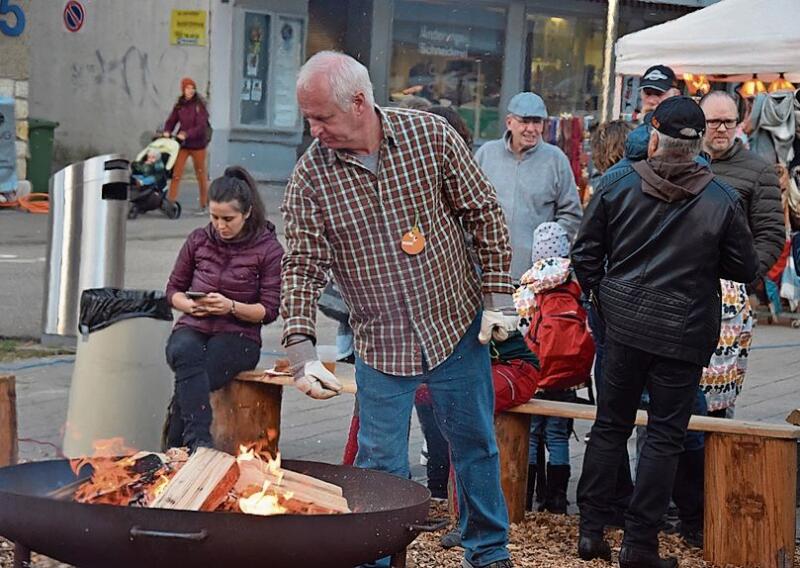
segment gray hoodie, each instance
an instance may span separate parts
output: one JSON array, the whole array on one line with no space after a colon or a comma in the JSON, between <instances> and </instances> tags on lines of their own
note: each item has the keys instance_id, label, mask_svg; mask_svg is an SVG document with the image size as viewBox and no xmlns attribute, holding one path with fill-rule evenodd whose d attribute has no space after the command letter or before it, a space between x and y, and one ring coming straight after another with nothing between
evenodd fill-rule
<instances>
[{"instance_id":1,"label":"gray hoodie","mask_svg":"<svg viewBox=\"0 0 800 568\"><path fill-rule=\"evenodd\" d=\"M475 159L494 187L505 216L509 231L512 251L511 278L517 282L530 266L534 231L541 223L555 221L565 230L571 242L577 233L583 214L573 174L567 157L559 148L542 140L533 148L525 152L519 161L510 148L510 133L506 132L503 138L485 143L475 155Z\"/></svg>"}]
</instances>

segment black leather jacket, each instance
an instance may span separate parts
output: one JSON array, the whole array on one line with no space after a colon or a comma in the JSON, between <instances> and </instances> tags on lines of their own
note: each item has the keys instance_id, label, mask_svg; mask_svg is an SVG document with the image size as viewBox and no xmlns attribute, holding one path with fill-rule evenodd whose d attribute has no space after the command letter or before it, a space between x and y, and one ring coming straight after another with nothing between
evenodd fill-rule
<instances>
[{"instance_id":1,"label":"black leather jacket","mask_svg":"<svg viewBox=\"0 0 800 568\"><path fill-rule=\"evenodd\" d=\"M720 325L720 278L749 283L757 276L758 259L743 210L735 191L716 180L708 169L696 163L671 164L649 160L612 170L603 178L584 215L584 219L571 255L573 267L583 289L591 291L606 322L608 336L621 343L652 353L705 366L717 343Z\"/></svg>"}]
</instances>

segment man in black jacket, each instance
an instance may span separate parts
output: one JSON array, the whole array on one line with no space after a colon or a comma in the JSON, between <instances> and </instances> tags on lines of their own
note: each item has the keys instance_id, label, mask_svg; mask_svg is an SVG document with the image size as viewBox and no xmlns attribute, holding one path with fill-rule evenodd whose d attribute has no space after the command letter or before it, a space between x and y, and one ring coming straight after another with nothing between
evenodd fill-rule
<instances>
[{"instance_id":1,"label":"man in black jacket","mask_svg":"<svg viewBox=\"0 0 800 568\"><path fill-rule=\"evenodd\" d=\"M585 559L612 557L602 536L616 480L616 472L632 429L642 390L647 387L650 398L647 438L639 460L635 487L626 516L625 533L618 561L623 568L644 567L668 568L677 566L677 560L659 558L657 535L661 519L668 505L677 464L702 371L717 343L720 323L720 277L748 283L757 276L758 260L742 208L736 193L716 180L710 170L696 162L706 121L701 108L688 97L673 97L661 103L653 114L647 159L615 170L604 177L587 210L572 255L572 263L583 290L589 290L606 324L605 388L601 394L578 488L578 503L581 515L578 555Z\"/></svg>"},{"instance_id":2,"label":"man in black jacket","mask_svg":"<svg viewBox=\"0 0 800 568\"><path fill-rule=\"evenodd\" d=\"M759 277L763 277L773 266L781 253L786 239L779 181L774 165L770 164L755 153L745 148L741 140L736 138L736 127L738 120L736 101L725 91L712 91L703 97L700 104L706 118L707 129L703 139L703 148L711 157L710 167L719 180L735 189L742 201L759 259Z\"/></svg>"}]
</instances>

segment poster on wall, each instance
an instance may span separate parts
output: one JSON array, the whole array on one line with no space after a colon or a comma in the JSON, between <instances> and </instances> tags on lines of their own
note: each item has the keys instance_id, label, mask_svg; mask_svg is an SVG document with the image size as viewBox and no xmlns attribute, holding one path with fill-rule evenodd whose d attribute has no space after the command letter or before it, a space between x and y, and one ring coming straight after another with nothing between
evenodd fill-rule
<instances>
[{"instance_id":1,"label":"poster on wall","mask_svg":"<svg viewBox=\"0 0 800 568\"><path fill-rule=\"evenodd\" d=\"M267 14L247 11L244 15L243 28L241 38L241 66L242 88L240 96L239 122L244 125L267 125L267 100L269 52L271 16Z\"/></svg>"},{"instance_id":2,"label":"poster on wall","mask_svg":"<svg viewBox=\"0 0 800 568\"><path fill-rule=\"evenodd\" d=\"M304 23L303 19L280 16L277 20L277 29L279 36L277 40L277 55L275 59L273 77L274 83L273 88L274 92L272 109L273 113L273 126L280 128L293 128L298 124L299 110L296 100L295 91L295 80L303 59L304 31Z\"/></svg>"},{"instance_id":3,"label":"poster on wall","mask_svg":"<svg viewBox=\"0 0 800 568\"><path fill-rule=\"evenodd\" d=\"M622 117L626 117L627 121L634 118L634 113L638 110L639 104L639 86L640 80L638 76L624 76L622 82L622 91L620 112Z\"/></svg>"},{"instance_id":4,"label":"poster on wall","mask_svg":"<svg viewBox=\"0 0 800 568\"><path fill-rule=\"evenodd\" d=\"M203 10L172 10L170 24L170 45L193 46L206 46L206 41L207 37L206 28L207 12Z\"/></svg>"},{"instance_id":5,"label":"poster on wall","mask_svg":"<svg viewBox=\"0 0 800 568\"><path fill-rule=\"evenodd\" d=\"M16 151L15 102L13 98L5 97L0 96L0 194L17 190L16 159Z\"/></svg>"}]
</instances>

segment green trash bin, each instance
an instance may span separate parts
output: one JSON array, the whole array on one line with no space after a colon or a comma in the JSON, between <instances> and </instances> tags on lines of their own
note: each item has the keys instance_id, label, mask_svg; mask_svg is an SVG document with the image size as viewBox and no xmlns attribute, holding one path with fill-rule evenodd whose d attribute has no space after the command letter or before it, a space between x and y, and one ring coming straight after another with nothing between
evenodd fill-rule
<instances>
[{"instance_id":1,"label":"green trash bin","mask_svg":"<svg viewBox=\"0 0 800 568\"><path fill-rule=\"evenodd\" d=\"M27 177L32 185L32 191L36 193L49 193L49 181L51 173L54 138L54 130L60 123L44 119L29 118L29 139L30 157L27 162Z\"/></svg>"}]
</instances>

